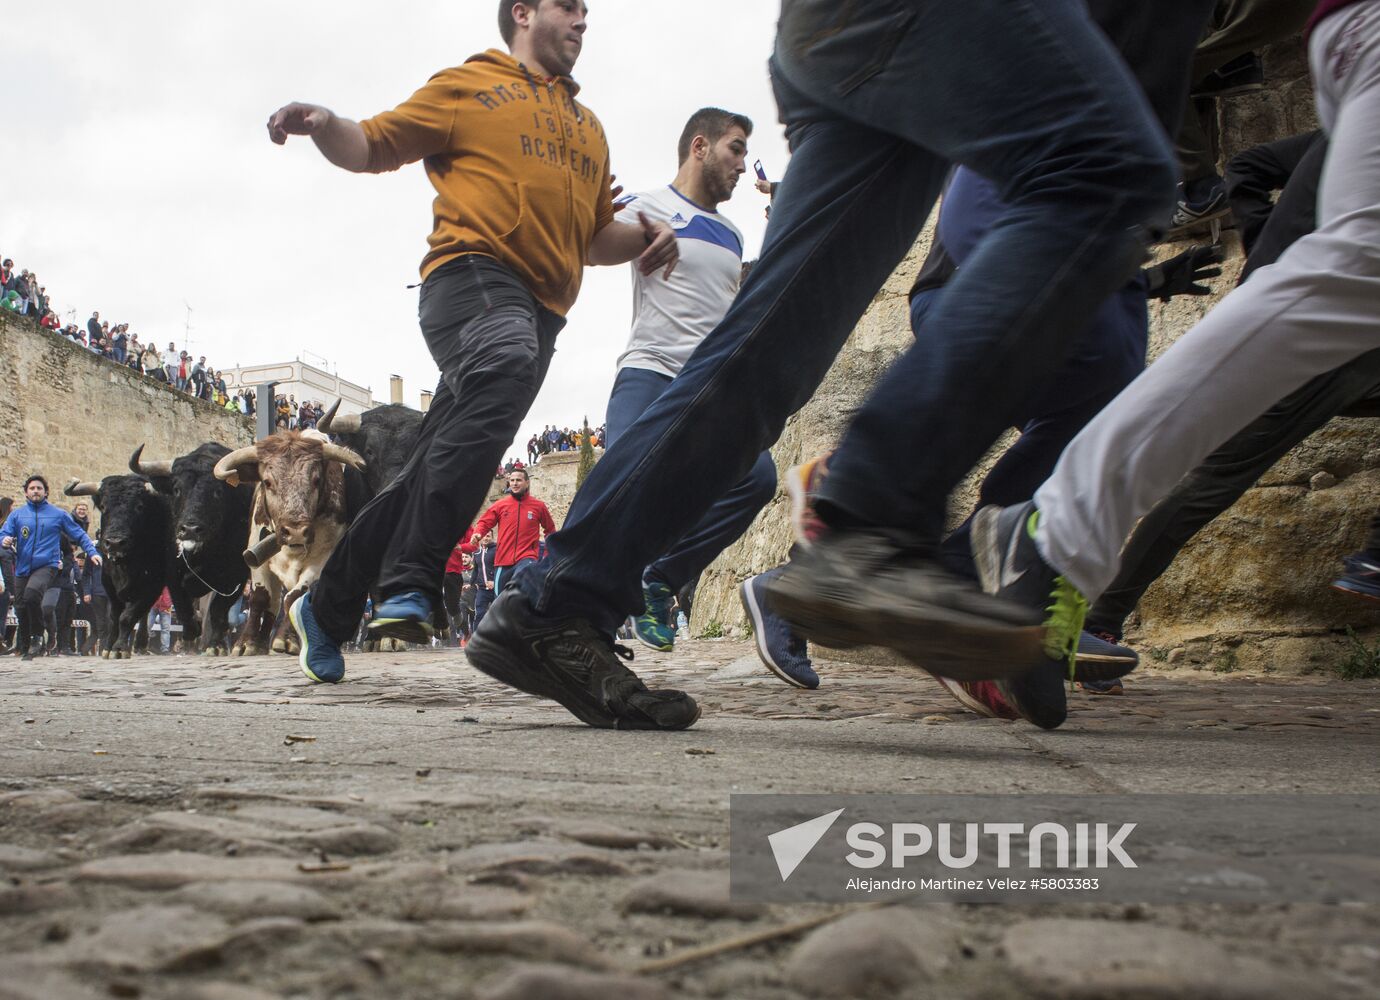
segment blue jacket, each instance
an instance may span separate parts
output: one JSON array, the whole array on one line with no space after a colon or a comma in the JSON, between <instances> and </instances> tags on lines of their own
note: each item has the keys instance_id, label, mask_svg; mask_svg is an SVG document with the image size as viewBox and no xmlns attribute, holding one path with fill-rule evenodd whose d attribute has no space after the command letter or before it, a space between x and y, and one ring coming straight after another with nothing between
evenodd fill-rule
<instances>
[{"instance_id":1,"label":"blue jacket","mask_svg":"<svg viewBox=\"0 0 1380 1000\"><path fill-rule=\"evenodd\" d=\"M0 539L13 537L17 554L15 570L16 576L29 576L34 570L46 567L60 569L63 564L61 538L66 537L69 541L79 543L90 557L98 554L96 547L71 514L44 501L37 505L29 502L12 510L0 531Z\"/></svg>"}]
</instances>

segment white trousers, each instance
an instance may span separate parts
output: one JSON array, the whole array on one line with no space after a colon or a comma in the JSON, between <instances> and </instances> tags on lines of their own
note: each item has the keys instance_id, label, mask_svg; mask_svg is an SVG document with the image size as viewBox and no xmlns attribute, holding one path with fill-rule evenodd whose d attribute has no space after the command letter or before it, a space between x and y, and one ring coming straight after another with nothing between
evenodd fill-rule
<instances>
[{"instance_id":1,"label":"white trousers","mask_svg":"<svg viewBox=\"0 0 1380 1000\"><path fill-rule=\"evenodd\" d=\"M1286 395L1313 378L1380 346L1380 0L1369 0L1340 9L1314 28L1309 53L1320 119L1331 140L1318 195L1318 228L1292 245L1275 264L1259 269L1134 381L1067 446L1050 478L1036 491L1035 501L1042 514L1035 541L1045 559L1092 601L1112 582L1119 568L1119 554L1134 524L1209 454Z\"/></svg>"}]
</instances>

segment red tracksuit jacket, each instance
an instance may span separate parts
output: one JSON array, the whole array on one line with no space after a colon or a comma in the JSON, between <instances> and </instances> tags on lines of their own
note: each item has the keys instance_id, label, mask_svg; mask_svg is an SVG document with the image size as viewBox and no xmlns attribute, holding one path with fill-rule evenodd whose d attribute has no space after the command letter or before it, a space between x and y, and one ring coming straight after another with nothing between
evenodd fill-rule
<instances>
[{"instance_id":1,"label":"red tracksuit jacket","mask_svg":"<svg viewBox=\"0 0 1380 1000\"><path fill-rule=\"evenodd\" d=\"M545 504L540 500L528 495L520 499L508 494L496 502L476 521L471 534L485 535L497 523L497 548L495 559L495 567L513 566L522 559L537 558L542 528L548 535L555 532L554 522Z\"/></svg>"}]
</instances>

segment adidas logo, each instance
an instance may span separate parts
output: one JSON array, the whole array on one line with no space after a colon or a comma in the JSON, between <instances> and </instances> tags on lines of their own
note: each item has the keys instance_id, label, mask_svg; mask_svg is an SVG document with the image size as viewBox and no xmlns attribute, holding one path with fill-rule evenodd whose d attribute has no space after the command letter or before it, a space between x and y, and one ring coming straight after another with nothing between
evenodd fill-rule
<instances>
[{"instance_id":1,"label":"adidas logo","mask_svg":"<svg viewBox=\"0 0 1380 1000\"><path fill-rule=\"evenodd\" d=\"M673 225L678 223L685 224L687 220L678 212L673 215L669 221Z\"/></svg>"},{"instance_id":2,"label":"adidas logo","mask_svg":"<svg viewBox=\"0 0 1380 1000\"><path fill-rule=\"evenodd\" d=\"M833 825L845 809L840 808L834 811L769 835L768 839L783 883L788 880L793 873Z\"/></svg>"}]
</instances>

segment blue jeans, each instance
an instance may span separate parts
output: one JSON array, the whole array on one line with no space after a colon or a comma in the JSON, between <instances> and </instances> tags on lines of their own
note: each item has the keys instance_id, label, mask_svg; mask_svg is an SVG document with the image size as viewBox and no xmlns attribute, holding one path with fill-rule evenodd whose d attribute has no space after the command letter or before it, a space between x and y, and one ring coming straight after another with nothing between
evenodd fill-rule
<instances>
[{"instance_id":1,"label":"blue jeans","mask_svg":"<svg viewBox=\"0 0 1380 1000\"><path fill-rule=\"evenodd\" d=\"M540 614L579 615L609 633L640 600L638 577L746 473L814 391L875 294L916 240L951 162L964 163L995 182L1009 209L950 284L934 309L933 333L897 361L859 412L831 463L823 499L858 522L903 527L937 543L948 492L1014 418L1030 393L1060 365L1093 309L1128 278L1144 255L1142 226L1168 217L1176 178L1171 149L1126 66L1077 0L878 0L865 6L815 0L785 0L772 67L777 99L794 154L777 194L760 259L722 322L701 344L673 384L606 454L579 491L563 529L549 540L547 557L517 580Z\"/></svg>"},{"instance_id":2,"label":"blue jeans","mask_svg":"<svg viewBox=\"0 0 1380 1000\"><path fill-rule=\"evenodd\" d=\"M516 573L520 570L535 563L536 559L530 557L519 560L510 566L500 566L495 568L494 581L494 595L504 590L504 580L509 576Z\"/></svg>"},{"instance_id":3,"label":"blue jeans","mask_svg":"<svg viewBox=\"0 0 1380 1000\"><path fill-rule=\"evenodd\" d=\"M747 477L730 488L689 531L663 555L645 569L644 578L663 582L674 593L698 578L719 553L740 536L775 495L777 482L776 468L769 451L762 451ZM669 376L645 369L622 368L617 375L606 410L606 442L610 447L661 395L673 381Z\"/></svg>"}]
</instances>

